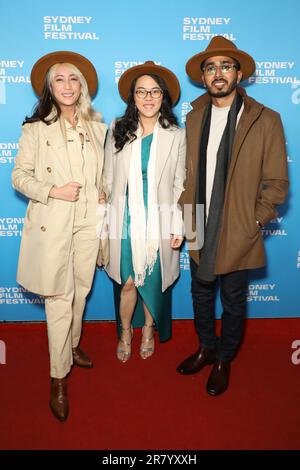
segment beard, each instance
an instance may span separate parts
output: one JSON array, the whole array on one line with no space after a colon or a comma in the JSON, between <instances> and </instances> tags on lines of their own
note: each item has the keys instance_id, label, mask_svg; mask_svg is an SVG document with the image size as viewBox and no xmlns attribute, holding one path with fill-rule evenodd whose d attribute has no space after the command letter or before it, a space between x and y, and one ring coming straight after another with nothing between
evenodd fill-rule
<instances>
[{"instance_id":1,"label":"beard","mask_svg":"<svg viewBox=\"0 0 300 470\"><path fill-rule=\"evenodd\" d=\"M212 87L206 84L206 89L208 94L212 97L219 98L228 96L236 89L238 84L237 79L235 79L230 85L227 90L213 91L212 92ZM224 82L228 83L225 79ZM215 82L212 82L212 86L213 84Z\"/></svg>"}]
</instances>

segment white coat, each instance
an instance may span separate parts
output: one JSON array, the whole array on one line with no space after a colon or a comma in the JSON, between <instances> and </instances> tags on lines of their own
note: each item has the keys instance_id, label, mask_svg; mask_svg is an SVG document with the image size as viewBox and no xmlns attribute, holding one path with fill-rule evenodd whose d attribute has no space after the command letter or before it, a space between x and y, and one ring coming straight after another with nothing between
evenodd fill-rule
<instances>
[{"instance_id":1,"label":"white coat","mask_svg":"<svg viewBox=\"0 0 300 470\"><path fill-rule=\"evenodd\" d=\"M121 247L121 239L130 159L132 145L127 143L120 152L116 151L111 129L109 130L105 149L105 161L103 177L103 186L109 205L109 247L110 259L106 270L110 277L120 284L121 280L120 271ZM177 207L177 202L184 188L186 147L185 142L185 130L174 126L166 130L159 125L157 141L156 174L157 201L161 208ZM169 215L164 210L160 210L159 216L160 232L159 249L162 277L162 291L166 290L178 277L180 268L179 261L180 252L171 248L170 241L172 234L183 235L183 226L181 212L175 211ZM167 231L169 237L164 237Z\"/></svg>"}]
</instances>

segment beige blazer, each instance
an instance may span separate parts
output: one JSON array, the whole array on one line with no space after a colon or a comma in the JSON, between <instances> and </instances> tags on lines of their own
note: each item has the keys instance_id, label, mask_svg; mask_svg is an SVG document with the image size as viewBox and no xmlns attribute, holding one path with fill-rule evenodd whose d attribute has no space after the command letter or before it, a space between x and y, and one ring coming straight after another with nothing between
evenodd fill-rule
<instances>
[{"instance_id":1,"label":"beige blazer","mask_svg":"<svg viewBox=\"0 0 300 470\"><path fill-rule=\"evenodd\" d=\"M164 129L160 126L158 130L156 176L157 198L160 208L160 242L159 246L162 275L162 291L164 291L175 281L179 274L179 250L173 250L170 246L171 234L183 235L183 225L181 211L170 213L169 208L173 206L177 208L177 202L184 188L185 174L185 154L186 150L184 129L173 127L169 129ZM116 152L111 130L109 130L105 150L105 161L103 177L103 186L109 205L109 247L110 257L107 272L116 282L121 283L120 270L121 246L121 240L130 158L132 144L126 144L121 152ZM163 235L167 233L168 239Z\"/></svg>"},{"instance_id":2,"label":"beige blazer","mask_svg":"<svg viewBox=\"0 0 300 470\"><path fill-rule=\"evenodd\" d=\"M47 126L44 122L39 121L34 123L24 125L19 143L19 150L12 175L12 182L14 188L29 198L29 202L25 218L20 249L17 277L17 282L30 291L42 295L49 296L58 295L64 293L68 261L71 244L75 208L75 204L71 202L48 198L49 191L53 185L61 186L73 180L71 170L70 159L61 130L59 121ZM89 134L93 137L95 147L97 151L98 165L96 182L100 192L102 188L102 174L104 155L104 141L106 133L106 125L91 120L87 125Z\"/></svg>"}]
</instances>

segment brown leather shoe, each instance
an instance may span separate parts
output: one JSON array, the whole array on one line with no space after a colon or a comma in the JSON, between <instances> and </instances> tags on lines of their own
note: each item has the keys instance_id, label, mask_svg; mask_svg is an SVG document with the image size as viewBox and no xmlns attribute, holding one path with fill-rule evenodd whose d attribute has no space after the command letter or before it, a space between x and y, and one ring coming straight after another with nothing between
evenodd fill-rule
<instances>
[{"instance_id":1,"label":"brown leather shoe","mask_svg":"<svg viewBox=\"0 0 300 470\"><path fill-rule=\"evenodd\" d=\"M181 374L186 375L194 374L198 372L207 365L213 364L216 360L215 351L207 348L202 347L195 353L191 356L186 359L177 367L177 371Z\"/></svg>"},{"instance_id":2,"label":"brown leather shoe","mask_svg":"<svg viewBox=\"0 0 300 470\"><path fill-rule=\"evenodd\" d=\"M62 379L52 378L51 381L51 388L50 401L49 403L51 410L56 418L57 418L61 421L65 421L67 418L69 410L68 400L67 393L67 381L66 377Z\"/></svg>"},{"instance_id":3,"label":"brown leather shoe","mask_svg":"<svg viewBox=\"0 0 300 470\"><path fill-rule=\"evenodd\" d=\"M73 358L73 363L80 367L91 368L93 367L93 364L91 360L87 354L78 347L74 348L72 348Z\"/></svg>"},{"instance_id":4,"label":"brown leather shoe","mask_svg":"<svg viewBox=\"0 0 300 470\"><path fill-rule=\"evenodd\" d=\"M219 395L224 392L225 392L228 387L229 383L230 371L230 362L227 362L218 360L215 364L212 370L208 379L207 386L207 393L214 396Z\"/></svg>"}]
</instances>

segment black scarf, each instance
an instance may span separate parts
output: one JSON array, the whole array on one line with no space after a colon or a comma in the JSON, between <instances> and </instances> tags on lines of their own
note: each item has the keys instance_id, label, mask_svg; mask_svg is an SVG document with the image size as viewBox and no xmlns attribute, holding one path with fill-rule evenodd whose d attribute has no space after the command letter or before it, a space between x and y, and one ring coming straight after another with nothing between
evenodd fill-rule
<instances>
[{"instance_id":1,"label":"black scarf","mask_svg":"<svg viewBox=\"0 0 300 470\"><path fill-rule=\"evenodd\" d=\"M204 231L204 244L200 252L200 261L197 273L197 278L203 282L211 283L215 281L216 277L214 273L217 248L220 236L221 221L223 209L226 184L236 126L237 117L243 103L242 97L238 92L228 112L227 124L223 133L217 155L217 159L211 199L210 204L208 220L206 222L206 180L207 158L207 148L210 130L212 103L209 104L203 117L202 132L200 143L200 152L198 180L198 187L196 197L196 203L203 205L204 209L202 222Z\"/></svg>"}]
</instances>

